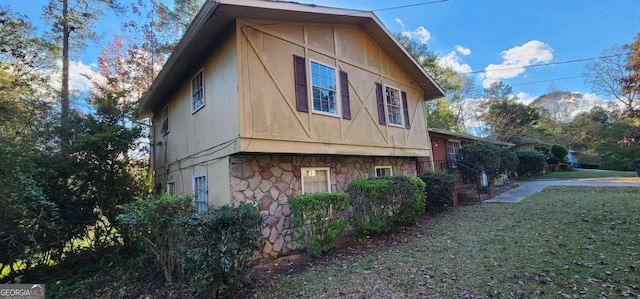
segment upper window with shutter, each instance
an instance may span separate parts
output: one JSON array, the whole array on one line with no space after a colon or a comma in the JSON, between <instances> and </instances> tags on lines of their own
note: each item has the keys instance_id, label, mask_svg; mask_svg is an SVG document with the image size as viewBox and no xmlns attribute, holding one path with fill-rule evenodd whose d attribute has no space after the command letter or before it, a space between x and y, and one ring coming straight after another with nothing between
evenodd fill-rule
<instances>
[{"instance_id":1,"label":"upper window with shutter","mask_svg":"<svg viewBox=\"0 0 640 299\"><path fill-rule=\"evenodd\" d=\"M334 68L312 61L310 62L311 70L311 82L312 88L313 110L315 112L327 113L334 115L338 115L337 96L336 71Z\"/></svg>"},{"instance_id":2,"label":"upper window with shutter","mask_svg":"<svg viewBox=\"0 0 640 299\"><path fill-rule=\"evenodd\" d=\"M341 115L343 119L350 120L351 116L348 76L347 72L342 70L338 71L335 67L328 66L315 61L309 61L309 68L310 88L312 111L315 113L337 116ZM294 55L294 72L295 86L296 110L300 112L309 112L309 104L307 99L308 85L305 58L300 56Z\"/></svg>"},{"instance_id":3,"label":"upper window with shutter","mask_svg":"<svg viewBox=\"0 0 640 299\"><path fill-rule=\"evenodd\" d=\"M391 125L402 126L404 125L403 118L403 112L401 96L400 90L389 86L385 86L385 101L387 113L388 123Z\"/></svg>"}]
</instances>

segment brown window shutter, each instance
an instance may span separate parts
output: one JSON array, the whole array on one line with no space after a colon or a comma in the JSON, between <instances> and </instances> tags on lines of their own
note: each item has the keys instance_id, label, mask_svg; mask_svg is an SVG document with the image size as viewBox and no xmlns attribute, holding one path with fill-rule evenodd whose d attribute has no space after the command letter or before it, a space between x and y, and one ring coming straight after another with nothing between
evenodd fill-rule
<instances>
[{"instance_id":1,"label":"brown window shutter","mask_svg":"<svg viewBox=\"0 0 640 299\"><path fill-rule=\"evenodd\" d=\"M407 101L407 96L406 92L402 91L401 93L402 101L404 116L404 122L405 128L410 129L409 112Z\"/></svg>"},{"instance_id":2,"label":"brown window shutter","mask_svg":"<svg viewBox=\"0 0 640 299\"><path fill-rule=\"evenodd\" d=\"M377 82L375 84L376 88L377 106L378 110L379 124L384 125L386 125L386 118L385 114L384 105L385 105L384 100L382 88L382 84Z\"/></svg>"},{"instance_id":3,"label":"brown window shutter","mask_svg":"<svg viewBox=\"0 0 640 299\"><path fill-rule=\"evenodd\" d=\"M307 92L306 67L306 58L295 55L293 56L294 62L294 75L295 85L296 107L297 111L309 113Z\"/></svg>"},{"instance_id":4,"label":"brown window shutter","mask_svg":"<svg viewBox=\"0 0 640 299\"><path fill-rule=\"evenodd\" d=\"M344 71L339 71L340 85L342 114L342 118L344 119L351 120L350 106L349 89L348 78L348 74Z\"/></svg>"}]
</instances>

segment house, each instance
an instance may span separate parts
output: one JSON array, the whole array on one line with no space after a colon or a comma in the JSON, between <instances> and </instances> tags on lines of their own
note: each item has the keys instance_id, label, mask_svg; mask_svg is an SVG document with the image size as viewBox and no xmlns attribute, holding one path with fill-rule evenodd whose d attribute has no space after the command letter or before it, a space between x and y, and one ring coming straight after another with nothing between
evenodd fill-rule
<instances>
[{"instance_id":1,"label":"house","mask_svg":"<svg viewBox=\"0 0 640 299\"><path fill-rule=\"evenodd\" d=\"M479 142L491 144L501 147L506 147L510 148L515 145L512 143L478 137L471 135L435 128L429 128L428 130L430 137L433 156L432 157L435 169L438 170L451 168L455 166L453 162L457 160L458 152L460 148L466 145L471 145Z\"/></svg>"},{"instance_id":2,"label":"house","mask_svg":"<svg viewBox=\"0 0 640 299\"><path fill-rule=\"evenodd\" d=\"M176 194L193 194L194 205L202 212L210 207L237 202L255 202L267 218L267 225L263 231L263 253L275 256L285 254L298 246L292 239L288 198L300 194L325 191L342 192L351 180L364 177L402 174L416 175L418 159L432 156L424 111L424 101L443 96L443 91L397 41L372 12L349 10L288 2L251 0L206 1L139 105L139 114L151 118L151 162L154 184L162 190Z\"/></svg>"},{"instance_id":3,"label":"house","mask_svg":"<svg viewBox=\"0 0 640 299\"><path fill-rule=\"evenodd\" d=\"M478 143L486 143L498 146L511 148L515 145L512 143L489 139L442 129L434 128L428 128L432 150L433 168L436 170L444 170L457 176L452 205L457 206L459 202L480 200L486 199L488 195L484 194L480 194L479 189L481 181L471 182L465 182L461 176L459 167L464 167L457 163L459 150L464 146L471 145Z\"/></svg>"}]
</instances>

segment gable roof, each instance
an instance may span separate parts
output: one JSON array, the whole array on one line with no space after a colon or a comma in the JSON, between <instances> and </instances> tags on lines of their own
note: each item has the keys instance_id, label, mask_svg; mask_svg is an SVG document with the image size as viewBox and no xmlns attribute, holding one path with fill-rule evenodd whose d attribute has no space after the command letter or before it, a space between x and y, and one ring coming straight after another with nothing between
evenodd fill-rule
<instances>
[{"instance_id":1,"label":"gable roof","mask_svg":"<svg viewBox=\"0 0 640 299\"><path fill-rule=\"evenodd\" d=\"M138 111L141 116L148 115L170 97L177 83L192 75L192 70L201 62L201 58L230 26L233 26L236 18L257 19L285 23L308 22L335 24L350 24L359 26L388 56L392 58L423 91L425 100L435 99L444 96L444 92L439 86L411 56L386 28L373 12L367 11L343 9L291 2L256 0L207 0L189 26L162 69L141 101Z\"/></svg>"},{"instance_id":2,"label":"gable roof","mask_svg":"<svg viewBox=\"0 0 640 299\"><path fill-rule=\"evenodd\" d=\"M428 128L429 132L447 136L458 137L458 138L471 140L488 143L505 146L510 147L514 146L515 144L507 142L487 138L483 138L471 135L455 132L443 129L433 128Z\"/></svg>"}]
</instances>

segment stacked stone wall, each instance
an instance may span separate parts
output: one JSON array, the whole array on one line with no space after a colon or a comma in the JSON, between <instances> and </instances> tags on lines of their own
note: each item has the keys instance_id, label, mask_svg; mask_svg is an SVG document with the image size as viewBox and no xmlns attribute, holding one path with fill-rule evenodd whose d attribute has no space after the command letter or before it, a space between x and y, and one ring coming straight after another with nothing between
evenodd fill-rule
<instances>
[{"instance_id":1,"label":"stacked stone wall","mask_svg":"<svg viewBox=\"0 0 640 299\"><path fill-rule=\"evenodd\" d=\"M268 219L263 232L263 253L274 257L286 254L302 247L294 241L290 220L291 212L289 208L288 199L302 193L301 178L301 169L305 167L328 167L330 172L331 192L343 192L351 180L375 176L375 166L392 166L393 175L416 175L416 158L378 157L343 156L268 155L237 155L230 157L230 173L231 195L234 202L256 202L262 214Z\"/></svg>"}]
</instances>

